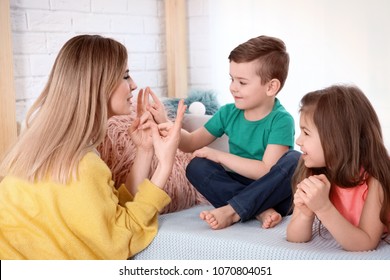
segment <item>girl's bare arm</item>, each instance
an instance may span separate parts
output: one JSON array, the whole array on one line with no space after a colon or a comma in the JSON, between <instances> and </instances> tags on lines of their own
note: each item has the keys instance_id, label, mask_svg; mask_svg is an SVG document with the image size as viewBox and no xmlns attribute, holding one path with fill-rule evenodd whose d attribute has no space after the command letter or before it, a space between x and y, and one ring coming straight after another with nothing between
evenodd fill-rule
<instances>
[{"instance_id":1,"label":"girl's bare arm","mask_svg":"<svg viewBox=\"0 0 390 280\"><path fill-rule=\"evenodd\" d=\"M375 249L378 245L383 233L384 226L380 220L379 216L383 199L383 192L380 184L376 179L371 178L368 183L369 185L367 197L363 209L359 224L357 227L353 225L342 216L333 205L317 211L316 214L323 224L329 231L337 241L345 250L352 251L363 251Z\"/></svg>"}]
</instances>

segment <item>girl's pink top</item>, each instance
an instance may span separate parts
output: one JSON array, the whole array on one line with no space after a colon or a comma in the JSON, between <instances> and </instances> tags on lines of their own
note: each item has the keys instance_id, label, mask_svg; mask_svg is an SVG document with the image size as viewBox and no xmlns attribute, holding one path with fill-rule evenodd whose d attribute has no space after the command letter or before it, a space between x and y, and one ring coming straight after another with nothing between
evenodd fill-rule
<instances>
[{"instance_id":1,"label":"girl's pink top","mask_svg":"<svg viewBox=\"0 0 390 280\"><path fill-rule=\"evenodd\" d=\"M365 201L368 193L368 189L367 180L363 184L355 187L347 188L342 188L338 186L334 185L332 188L330 195L330 199L333 204L343 217L345 217L352 225L358 226L362 212ZM388 232L387 228L384 226L384 232ZM389 222L390 220L390 212L389 214Z\"/></svg>"},{"instance_id":2,"label":"girl's pink top","mask_svg":"<svg viewBox=\"0 0 390 280\"><path fill-rule=\"evenodd\" d=\"M355 187L349 188L342 188L338 186L333 186L330 196L331 201L339 212L343 216L351 223L356 226L360 225L359 224L360 218L368 191L368 187L367 183L363 183L363 184Z\"/></svg>"}]
</instances>

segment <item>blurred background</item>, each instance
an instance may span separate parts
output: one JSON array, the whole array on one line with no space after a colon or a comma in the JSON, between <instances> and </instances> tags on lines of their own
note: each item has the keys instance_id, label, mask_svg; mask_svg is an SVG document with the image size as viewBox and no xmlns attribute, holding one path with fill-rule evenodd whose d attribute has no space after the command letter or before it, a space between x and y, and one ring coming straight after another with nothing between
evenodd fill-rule
<instances>
[{"instance_id":1,"label":"blurred background","mask_svg":"<svg viewBox=\"0 0 390 280\"><path fill-rule=\"evenodd\" d=\"M185 18L182 24L185 30L186 64L186 91L201 89L215 91L221 104L233 102L229 90L230 83L228 57L231 50L239 44L255 36L266 35L278 37L285 42L291 59L288 79L278 98L295 118L298 137L298 107L300 98L307 92L338 83L354 84L362 89L374 105L382 124L386 146L390 149L390 1L384 0L212 0L80 0L76 1L56 0L9 0L13 53L16 106L16 119L20 124L23 120L27 110L43 88L54 60L61 46L70 38L77 34L92 33L112 37L125 44L129 52L129 67L132 75L139 87L151 86L160 97L168 96L167 61L166 1L175 1L185 5L181 12Z\"/></svg>"}]
</instances>

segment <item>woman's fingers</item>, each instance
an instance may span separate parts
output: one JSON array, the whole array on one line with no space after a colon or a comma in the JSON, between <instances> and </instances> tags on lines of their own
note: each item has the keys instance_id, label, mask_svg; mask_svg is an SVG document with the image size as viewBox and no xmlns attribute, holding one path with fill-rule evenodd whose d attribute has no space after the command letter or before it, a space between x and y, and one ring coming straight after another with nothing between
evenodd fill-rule
<instances>
[{"instance_id":1,"label":"woman's fingers","mask_svg":"<svg viewBox=\"0 0 390 280\"><path fill-rule=\"evenodd\" d=\"M140 123L140 119L137 117L130 126L128 130L130 135L131 134L138 128L138 127Z\"/></svg>"},{"instance_id":2,"label":"woman's fingers","mask_svg":"<svg viewBox=\"0 0 390 280\"><path fill-rule=\"evenodd\" d=\"M142 115L139 119L139 123L137 128L139 129L143 129L151 127L150 126L150 120L152 120L152 117L150 112L147 111L142 114Z\"/></svg>"},{"instance_id":3,"label":"woman's fingers","mask_svg":"<svg viewBox=\"0 0 390 280\"><path fill-rule=\"evenodd\" d=\"M150 88L151 87L147 87L147 89L146 89L148 92L152 97L154 103L157 104L161 104L161 102L157 96Z\"/></svg>"},{"instance_id":4,"label":"woman's fingers","mask_svg":"<svg viewBox=\"0 0 390 280\"><path fill-rule=\"evenodd\" d=\"M148 86L144 92L143 99L144 97L143 104L143 108L145 112L146 110L149 106L149 95L150 89Z\"/></svg>"},{"instance_id":5,"label":"woman's fingers","mask_svg":"<svg viewBox=\"0 0 390 280\"><path fill-rule=\"evenodd\" d=\"M143 113L143 102L144 90L142 89L140 89L137 97L137 117L140 117Z\"/></svg>"},{"instance_id":6,"label":"woman's fingers","mask_svg":"<svg viewBox=\"0 0 390 280\"><path fill-rule=\"evenodd\" d=\"M178 107L175 122L173 129L176 131L178 131L180 130L182 126L182 122L184 118L184 114L186 110L187 105L184 105L184 99L181 99L178 104Z\"/></svg>"}]
</instances>

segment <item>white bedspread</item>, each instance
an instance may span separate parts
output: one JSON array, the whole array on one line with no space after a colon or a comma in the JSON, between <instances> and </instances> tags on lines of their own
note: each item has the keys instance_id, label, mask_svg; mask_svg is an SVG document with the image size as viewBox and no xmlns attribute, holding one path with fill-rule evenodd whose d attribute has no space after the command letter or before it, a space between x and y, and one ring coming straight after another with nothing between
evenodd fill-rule
<instances>
[{"instance_id":1,"label":"white bedspread","mask_svg":"<svg viewBox=\"0 0 390 280\"><path fill-rule=\"evenodd\" d=\"M143 251L136 255L133 259L175 260L240 259L238 260L251 259L283 260L290 259L296 260L309 259L363 259L390 260L390 244L382 241L376 250L365 252L348 252L342 249L327 231L322 227L320 234L315 229L315 235L312 241L307 243L291 243L286 240L286 227L290 217L285 217L281 223L272 229L262 229L259 222L255 220L244 223L239 223L222 230L211 230L206 223L199 218L199 213L204 209L210 209L212 206L198 206L189 209L160 216L159 232L153 242Z\"/></svg>"}]
</instances>

